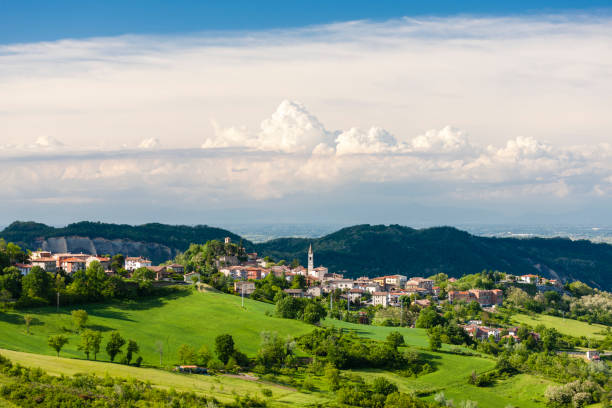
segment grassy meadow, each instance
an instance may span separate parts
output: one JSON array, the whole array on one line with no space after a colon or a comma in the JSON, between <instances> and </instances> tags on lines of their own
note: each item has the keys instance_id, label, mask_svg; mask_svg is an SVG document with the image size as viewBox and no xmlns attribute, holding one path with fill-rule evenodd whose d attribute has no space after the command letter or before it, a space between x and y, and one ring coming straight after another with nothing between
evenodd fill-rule
<instances>
[{"instance_id":1,"label":"grassy meadow","mask_svg":"<svg viewBox=\"0 0 612 408\"><path fill-rule=\"evenodd\" d=\"M258 395L264 387L272 390L274 406L296 406L320 403L324 405L333 397L323 377L311 377L317 389L310 392L301 392L288 387L226 376L202 376L178 374L154 368L139 368L104 362L85 361L83 353L77 350L80 335L74 330L70 314L71 310L82 308L89 313L88 327L102 331L104 336L102 348L97 360L109 360L103 348L110 331L119 330L125 338L133 339L139 344L144 362L150 367L159 367L159 357L154 346L158 340L164 343L163 366L168 367L177 362L177 349L183 343L199 348L203 344L214 350L214 339L218 334L229 333L234 337L237 348L253 357L260 344L260 333L265 330L275 332L282 336L298 336L312 330L313 326L294 320L281 319L271 316L274 305L245 299L245 308L241 308L241 298L213 291L198 292L187 289L167 297L127 302L113 302L61 308L58 314L53 307L14 312L0 313L0 349L0 353L23 365L38 366L54 375L90 372L102 376L132 377L151 382L157 386L214 395L219 399L233 399L233 393ZM403 377L394 373L378 370L354 370L368 381L373 381L376 376L385 376L397 384L402 391L419 393L431 399L435 393L442 392L457 403L469 399L478 402L480 408L503 408L510 404L522 407L544 406L542 393L551 382L527 375L520 375L499 382L495 386L480 388L467 384L467 379L473 370L480 373L493 369L496 360L483 356L466 356L449 353L451 346L445 345L440 352L426 351L428 340L426 330L362 325L327 319L322 324L355 331L361 337L383 340L392 331L401 331L409 347L420 349L436 371L417 377ZM48 335L63 333L70 339L58 359L47 344ZM23 317L26 313L35 316L28 335ZM0 408L10 406L0 399Z\"/></svg>"},{"instance_id":2,"label":"grassy meadow","mask_svg":"<svg viewBox=\"0 0 612 408\"><path fill-rule=\"evenodd\" d=\"M0 313L0 348L50 355L54 354L47 344L48 335L64 333L70 340L60 354L65 357L84 358L84 354L76 349L80 338L74 329L70 313L74 309L85 309L89 315L87 327L103 332L103 346L111 331L117 330L126 338L135 340L140 346L140 354L146 364L159 366L159 355L156 350L156 342L162 341L164 345L163 365L168 366L178 362L177 351L181 344L189 344L197 349L204 344L213 352L215 336L226 333L232 334L237 348L253 357L260 345L260 333L265 330L276 332L282 336L296 336L312 331L312 326L299 321L266 316L266 312L273 312L274 305L245 299L245 309L241 307L241 298L213 291L197 292L187 289L167 297L129 302L113 302L60 308L59 313L52 307L34 309L27 311ZM28 335L22 318L27 313L35 317ZM103 348L97 360L109 360Z\"/></svg>"},{"instance_id":3,"label":"grassy meadow","mask_svg":"<svg viewBox=\"0 0 612 408\"><path fill-rule=\"evenodd\" d=\"M561 333L577 337L583 336L601 339L605 337L601 334L609 327L599 324L590 324L586 322L570 319L565 319L560 317L545 315L538 315L532 316L524 314L516 314L512 316L514 321L518 324L526 324L534 327L540 324L557 329Z\"/></svg>"}]
</instances>

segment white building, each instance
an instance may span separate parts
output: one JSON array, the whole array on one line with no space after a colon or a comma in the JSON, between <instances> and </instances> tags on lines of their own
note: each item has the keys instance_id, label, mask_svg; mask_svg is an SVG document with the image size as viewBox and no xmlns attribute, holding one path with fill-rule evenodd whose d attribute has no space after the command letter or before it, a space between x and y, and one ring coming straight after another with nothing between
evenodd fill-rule
<instances>
[{"instance_id":1,"label":"white building","mask_svg":"<svg viewBox=\"0 0 612 408\"><path fill-rule=\"evenodd\" d=\"M129 271L133 271L142 267L148 267L152 266L152 262L149 260L145 258L141 257L127 257L125 260L125 269Z\"/></svg>"},{"instance_id":2,"label":"white building","mask_svg":"<svg viewBox=\"0 0 612 408\"><path fill-rule=\"evenodd\" d=\"M48 272L55 272L57 269L57 261L53 258L38 258L32 260L32 266L38 266Z\"/></svg>"},{"instance_id":3,"label":"white building","mask_svg":"<svg viewBox=\"0 0 612 408\"><path fill-rule=\"evenodd\" d=\"M386 307L390 304L389 297L389 293L387 292L374 292L372 295L372 301L374 306L376 306L380 305L384 307Z\"/></svg>"}]
</instances>

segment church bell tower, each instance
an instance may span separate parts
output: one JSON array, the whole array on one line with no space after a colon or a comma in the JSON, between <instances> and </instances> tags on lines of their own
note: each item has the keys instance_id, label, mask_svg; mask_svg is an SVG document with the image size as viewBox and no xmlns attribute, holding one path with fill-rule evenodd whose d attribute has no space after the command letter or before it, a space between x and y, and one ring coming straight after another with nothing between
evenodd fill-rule
<instances>
[{"instance_id":1,"label":"church bell tower","mask_svg":"<svg viewBox=\"0 0 612 408\"><path fill-rule=\"evenodd\" d=\"M314 256L312 248L312 244L311 244L308 251L308 275L310 276L314 275Z\"/></svg>"}]
</instances>

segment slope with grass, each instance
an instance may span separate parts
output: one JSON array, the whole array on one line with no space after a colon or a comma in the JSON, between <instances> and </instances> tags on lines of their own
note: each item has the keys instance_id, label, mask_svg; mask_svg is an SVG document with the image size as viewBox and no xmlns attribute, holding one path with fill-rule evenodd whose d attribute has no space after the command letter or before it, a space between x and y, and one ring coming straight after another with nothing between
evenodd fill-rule
<instances>
[{"instance_id":1,"label":"slope with grass","mask_svg":"<svg viewBox=\"0 0 612 408\"><path fill-rule=\"evenodd\" d=\"M0 354L8 358L13 362L29 367L39 367L51 375L73 375L79 373L88 373L103 377L107 375L120 378L133 378L144 382L148 381L155 386L168 389L174 389L180 392L194 392L215 397L219 400L226 402L233 401L235 394L257 396L262 397L262 392L264 388L272 391L271 400L274 406L302 406L325 402L327 399L323 394L317 395L301 393L293 389L259 381L254 381L227 376L213 376L180 374L162 370L149 368L140 368L117 364L53 357L0 349ZM0 384L3 379L0 375Z\"/></svg>"},{"instance_id":2,"label":"slope with grass","mask_svg":"<svg viewBox=\"0 0 612 408\"><path fill-rule=\"evenodd\" d=\"M605 331L609 329L608 326L597 324L589 324L589 323L571 319L567 319L559 317L539 314L532 316L524 314L513 314L513 319L516 323L525 325L526 324L534 327L541 324L548 328L554 328L560 332L560 333L576 337L584 336L603 340Z\"/></svg>"},{"instance_id":3,"label":"slope with grass","mask_svg":"<svg viewBox=\"0 0 612 408\"><path fill-rule=\"evenodd\" d=\"M40 308L21 312L0 313L0 347L21 351L52 355L52 351L47 344L48 335L64 333L70 341L61 352L61 356L83 358L84 354L77 350L79 336L73 328L70 314L71 310L82 308L89 312L88 328L103 331L103 347L111 330L117 330L126 338L135 340L140 345L140 353L146 364L159 366L159 356L156 350L156 342L163 342L163 365L170 365L178 362L177 350L181 344L187 344L197 348L205 344L213 352L215 336L229 332L234 338L237 348L251 356L255 354L260 344L260 332L273 331L282 336L296 336L309 332L313 327L299 321L282 319L265 315L273 311L274 305L245 299L245 308L241 308L241 298L212 291L203 293L186 289L168 297L142 300L135 302L113 302L61 308L58 314L54 308ZM28 335L23 320L24 313L35 316ZM102 350L97 359L107 360L108 356Z\"/></svg>"},{"instance_id":4,"label":"slope with grass","mask_svg":"<svg viewBox=\"0 0 612 408\"><path fill-rule=\"evenodd\" d=\"M316 379L317 390L305 393L286 388L228 377L184 376L157 369L128 367L123 365L86 361L82 352L77 350L79 337L72 327L70 311L82 307L89 312L88 327L104 332L103 346L111 330L119 330L124 337L136 340L140 346L144 362L151 366L159 367L159 356L156 352L156 341L161 340L164 346L163 366L169 367L178 361L177 350L181 344L189 344L197 348L206 344L213 351L215 336L228 332L233 335L237 348L254 357L260 343L260 333L264 330L276 332L282 336L298 336L312 330L313 326L294 320L281 319L271 316L274 305L245 299L245 308L241 308L241 298L209 290L201 293L186 289L167 297L130 302L116 302L61 308L58 314L53 307L18 312L0 313L0 347L18 351L0 351L16 362L26 365L39 366L53 374L72 374L83 371L125 377L134 377L179 390L193 390L203 393L212 392L230 397L233 391L239 394L260 392L261 387L273 389L275 403L291 405L323 403L333 398L322 377ZM457 402L469 399L478 402L481 408L505 407L509 402L522 407L542 406L543 394L548 382L534 377L520 375L487 388L478 388L467 384L467 378L473 370L479 373L491 370L496 363L492 358L477 355L467 356L449 353L454 346L444 345L441 352L424 351L428 344L426 330L420 329L368 326L327 319L322 324L354 331L360 337L384 340L391 331L401 331L409 347L419 349L436 371L417 377L402 377L394 373L378 370L356 370L370 382L377 376L385 376L397 383L401 390L417 392L430 398L437 392L442 392ZM70 342L60 354L64 357L73 357L81 360L57 358L47 344L48 335L62 333L69 337ZM27 312L35 317L28 335L22 318ZM109 360L103 350L97 358ZM23 353L38 353L44 356Z\"/></svg>"}]
</instances>

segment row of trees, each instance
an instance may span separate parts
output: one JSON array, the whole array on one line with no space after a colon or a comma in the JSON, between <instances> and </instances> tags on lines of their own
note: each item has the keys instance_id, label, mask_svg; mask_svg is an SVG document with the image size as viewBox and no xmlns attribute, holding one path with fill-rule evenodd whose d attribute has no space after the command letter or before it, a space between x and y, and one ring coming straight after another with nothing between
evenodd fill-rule
<instances>
[{"instance_id":1,"label":"row of trees","mask_svg":"<svg viewBox=\"0 0 612 408\"><path fill-rule=\"evenodd\" d=\"M117 355L123 352L122 348L127 344L124 357L122 363L127 364L131 364L135 354L140 351L138 344L133 340L125 340L118 331L113 331L110 335L105 347L105 350L108 355L111 362L114 362ZM77 346L78 350L83 351L89 361L91 354L96 361L101 346L102 336L102 332L86 329L81 331L80 338L80 342ZM49 336L48 341L49 347L56 351L58 358L64 346L69 343L69 339L63 334ZM142 363L142 357L138 356L134 363L138 366Z\"/></svg>"}]
</instances>

